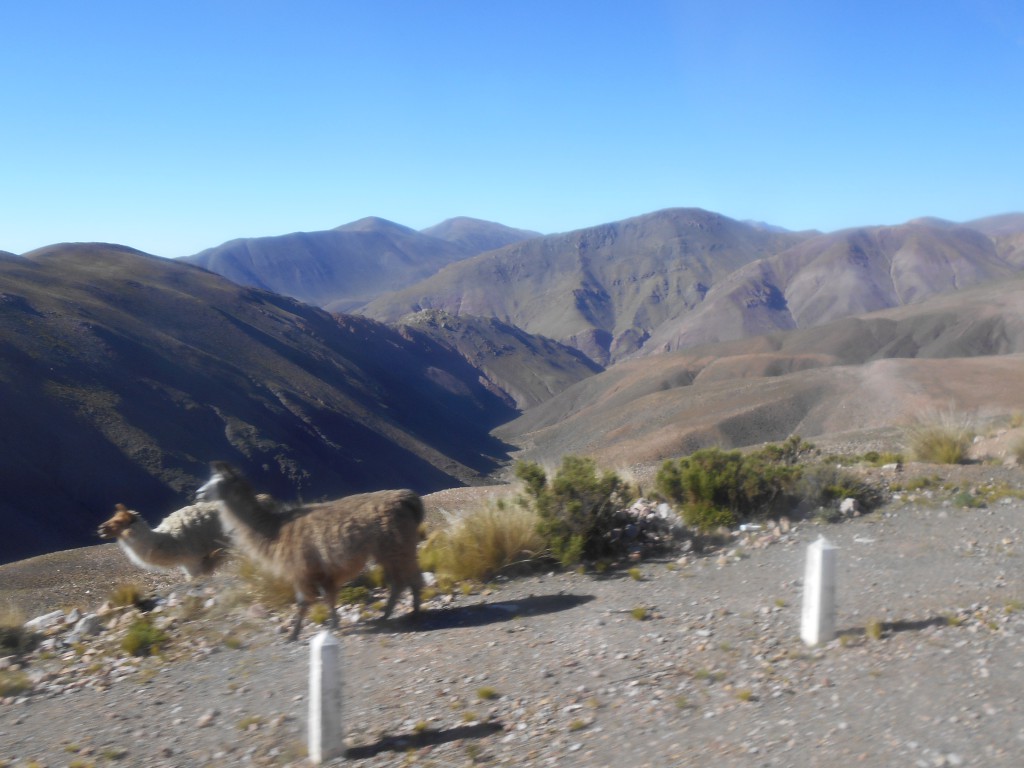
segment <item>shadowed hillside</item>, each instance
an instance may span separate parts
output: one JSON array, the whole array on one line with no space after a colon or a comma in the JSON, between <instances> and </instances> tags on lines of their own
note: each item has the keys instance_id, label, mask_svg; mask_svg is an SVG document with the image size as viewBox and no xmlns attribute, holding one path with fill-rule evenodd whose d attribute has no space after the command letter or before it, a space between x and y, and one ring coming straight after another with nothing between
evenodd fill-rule
<instances>
[{"instance_id":1,"label":"shadowed hillside","mask_svg":"<svg viewBox=\"0 0 1024 768\"><path fill-rule=\"evenodd\" d=\"M0 404L4 428L0 433L4 494L0 502L6 533L0 546L0 561L92 542L95 527L119 501L141 510L154 522L183 503L208 474L208 461L220 458L239 464L259 488L289 500L299 494L307 500L374 488L409 486L423 492L470 482L495 469L506 448L487 431L515 414L506 400L479 382L480 374L456 352L422 340L414 343L388 327L359 318L347 321L275 294L237 286L207 271L117 246L79 244L55 246L0 260Z\"/></svg>"},{"instance_id":2,"label":"shadowed hillside","mask_svg":"<svg viewBox=\"0 0 1024 768\"><path fill-rule=\"evenodd\" d=\"M481 318L468 315L456 316L434 310L426 310L404 318L398 326L403 333L413 338L424 336L443 347L455 350L483 375L486 382L504 395L519 409L525 409L541 403L569 386L603 369L576 350L543 337L535 336L493 318Z\"/></svg>"}]
</instances>

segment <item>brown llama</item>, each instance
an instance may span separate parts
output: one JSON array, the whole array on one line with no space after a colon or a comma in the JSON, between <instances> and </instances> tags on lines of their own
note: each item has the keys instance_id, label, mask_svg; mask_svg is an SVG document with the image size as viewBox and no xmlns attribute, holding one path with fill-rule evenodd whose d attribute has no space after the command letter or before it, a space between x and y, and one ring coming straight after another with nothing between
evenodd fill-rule
<instances>
[{"instance_id":1,"label":"brown llama","mask_svg":"<svg viewBox=\"0 0 1024 768\"><path fill-rule=\"evenodd\" d=\"M330 609L331 626L338 627L335 604L340 587L357 577L371 557L380 565L391 587L383 618L387 619L405 587L409 587L413 597L413 615L419 612L422 580L417 557L419 529L424 517L422 499L411 490L392 490L354 495L331 501L295 507L287 517L269 514L259 505L247 480L237 469L224 462L214 462L212 478L196 493L200 500L221 502L221 521L236 547L259 567L293 583L298 608L289 640L297 639L309 603L321 596Z\"/></svg>"}]
</instances>

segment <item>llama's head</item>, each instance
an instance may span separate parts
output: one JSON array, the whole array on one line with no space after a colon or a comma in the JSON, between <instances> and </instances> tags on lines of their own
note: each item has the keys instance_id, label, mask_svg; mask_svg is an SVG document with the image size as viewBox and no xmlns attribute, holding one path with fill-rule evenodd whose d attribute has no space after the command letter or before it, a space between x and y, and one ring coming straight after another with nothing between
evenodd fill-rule
<instances>
[{"instance_id":1,"label":"llama's head","mask_svg":"<svg viewBox=\"0 0 1024 768\"><path fill-rule=\"evenodd\" d=\"M216 461L211 463L212 474L210 480L196 491L196 501L223 501L227 492L232 488L241 490L250 495L251 491L243 475L231 465L222 461Z\"/></svg>"},{"instance_id":2,"label":"llama's head","mask_svg":"<svg viewBox=\"0 0 1024 768\"><path fill-rule=\"evenodd\" d=\"M136 512L128 509L122 504L118 503L115 507L115 513L110 519L100 525L97 532L100 537L106 539L116 539L124 531L139 520L141 516Z\"/></svg>"}]
</instances>

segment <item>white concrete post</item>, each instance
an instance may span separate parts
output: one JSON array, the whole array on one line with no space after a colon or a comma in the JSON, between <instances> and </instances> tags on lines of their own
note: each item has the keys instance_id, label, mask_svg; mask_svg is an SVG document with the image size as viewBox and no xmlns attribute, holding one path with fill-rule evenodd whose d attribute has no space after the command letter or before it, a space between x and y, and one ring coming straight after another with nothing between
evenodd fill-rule
<instances>
[{"instance_id":1,"label":"white concrete post","mask_svg":"<svg viewBox=\"0 0 1024 768\"><path fill-rule=\"evenodd\" d=\"M310 642L309 715L308 738L309 760L318 765L343 753L341 654L341 645L327 630L318 633Z\"/></svg>"},{"instance_id":2,"label":"white concrete post","mask_svg":"<svg viewBox=\"0 0 1024 768\"><path fill-rule=\"evenodd\" d=\"M804 593L802 611L801 638L808 645L817 645L831 641L834 637L836 609L835 603L837 548L822 537L808 546L804 585Z\"/></svg>"}]
</instances>

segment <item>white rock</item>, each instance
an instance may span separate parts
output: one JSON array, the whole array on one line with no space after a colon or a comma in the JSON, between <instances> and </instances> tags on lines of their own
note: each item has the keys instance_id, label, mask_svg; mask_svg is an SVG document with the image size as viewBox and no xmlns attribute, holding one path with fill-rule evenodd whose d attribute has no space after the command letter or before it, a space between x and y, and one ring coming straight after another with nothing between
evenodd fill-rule
<instances>
[{"instance_id":1,"label":"white rock","mask_svg":"<svg viewBox=\"0 0 1024 768\"><path fill-rule=\"evenodd\" d=\"M65 613L61 610L57 610L52 612L36 617L26 622L24 626L28 629L34 631L40 631L64 622L65 618Z\"/></svg>"}]
</instances>

